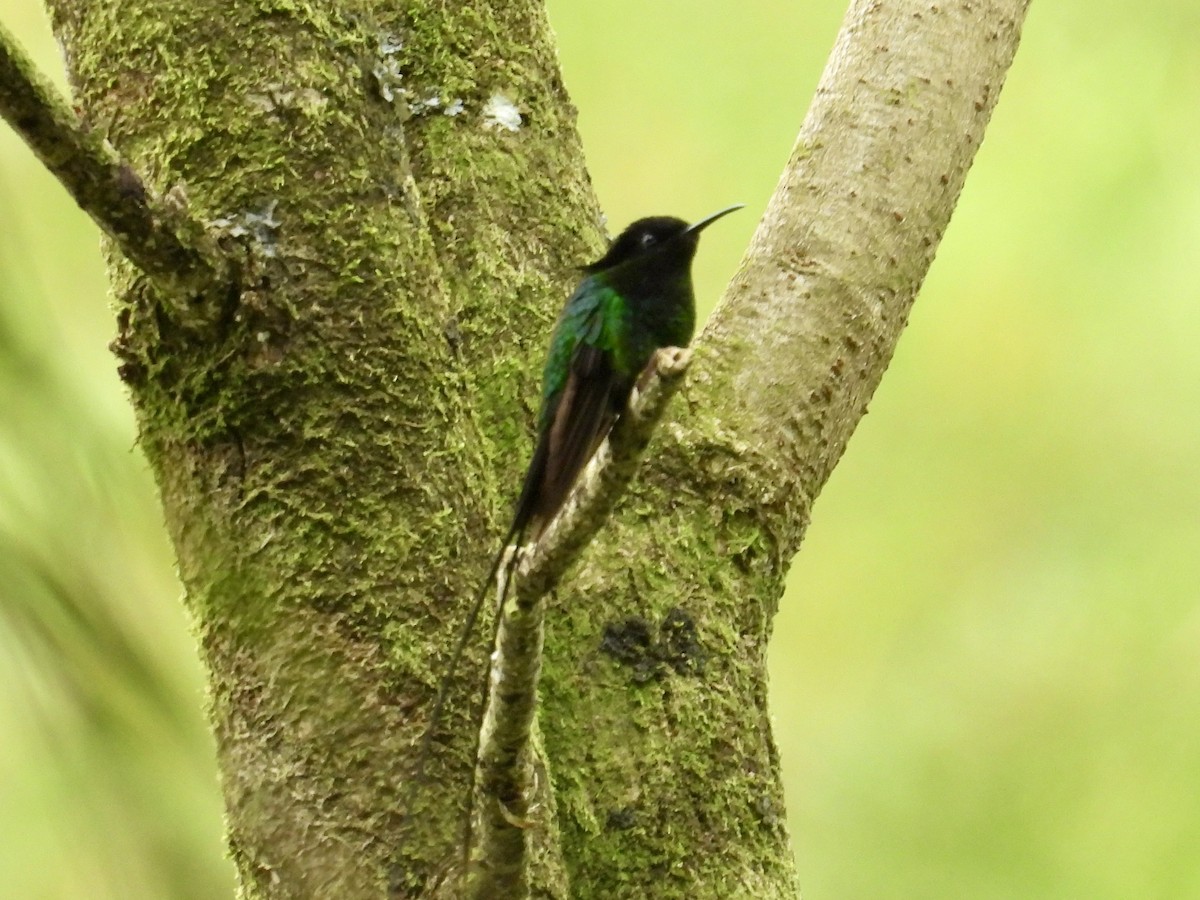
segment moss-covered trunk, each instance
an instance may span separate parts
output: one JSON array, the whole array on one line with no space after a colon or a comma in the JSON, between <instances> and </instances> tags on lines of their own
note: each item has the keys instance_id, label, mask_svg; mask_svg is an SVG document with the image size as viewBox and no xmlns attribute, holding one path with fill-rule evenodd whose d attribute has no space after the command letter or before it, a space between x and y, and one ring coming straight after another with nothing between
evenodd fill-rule
<instances>
[{"instance_id":1,"label":"moss-covered trunk","mask_svg":"<svg viewBox=\"0 0 1200 900\"><path fill-rule=\"evenodd\" d=\"M428 767L435 790L412 791L407 776L449 642L496 539L496 525L523 458L535 361L576 263L599 246L598 220L540 6L516 3L457 10L414 4L399 12L335 4L141 2L59 2L52 9L79 108L164 194L218 231L225 249L244 260L244 282L203 331L192 328L122 259L111 259L121 330L115 347L138 414L142 448L152 463L211 682L211 717L218 741L231 845L246 897L415 897L454 853L472 746L470 709L484 651L474 648L445 724L453 745L438 748ZM489 126L484 109L494 96L511 99L537 127Z\"/></svg>"}]
</instances>

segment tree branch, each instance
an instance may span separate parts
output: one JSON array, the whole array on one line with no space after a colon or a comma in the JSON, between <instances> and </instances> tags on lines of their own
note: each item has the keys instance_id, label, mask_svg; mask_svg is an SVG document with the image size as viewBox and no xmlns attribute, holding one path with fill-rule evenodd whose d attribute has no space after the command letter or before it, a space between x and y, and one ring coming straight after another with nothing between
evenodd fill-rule
<instances>
[{"instance_id":1,"label":"tree branch","mask_svg":"<svg viewBox=\"0 0 1200 900\"><path fill-rule=\"evenodd\" d=\"M542 536L516 564L514 598L500 614L496 652L481 735L476 779L478 798L472 801L480 816L478 839L480 858L472 896L479 898L525 897L527 893L527 830L531 825L533 784L530 736L536 713L537 684L541 667L545 598L599 530L637 471L639 461L670 400L682 384L691 358L689 349L667 348L657 351L628 406L584 472L562 509Z\"/></svg>"},{"instance_id":2,"label":"tree branch","mask_svg":"<svg viewBox=\"0 0 1200 900\"><path fill-rule=\"evenodd\" d=\"M204 233L204 227L153 195L142 179L99 133L88 128L59 96L7 30L0 23L0 113L69 192L78 205L110 236L128 259L162 288L165 296L188 300L228 289L236 279L232 266ZM179 308L182 321L199 324L213 316L208 304L199 313L190 305Z\"/></svg>"},{"instance_id":3,"label":"tree branch","mask_svg":"<svg viewBox=\"0 0 1200 900\"><path fill-rule=\"evenodd\" d=\"M773 463L800 488L776 508L791 520L784 557L795 553L811 505L837 462L890 361L912 305L948 224L1017 48L1028 0L990 0L958 4L931 4L918 0L889 3L853 0L789 160L734 281L695 347L705 370L714 372L713 391L723 399L705 407L751 446L779 448ZM762 370L764 358L772 360L770 378L746 376Z\"/></svg>"},{"instance_id":4,"label":"tree branch","mask_svg":"<svg viewBox=\"0 0 1200 900\"><path fill-rule=\"evenodd\" d=\"M561 790L559 826L571 854L573 883L603 882L630 896L796 897L798 890L767 700L766 649L775 610L813 505L885 370L968 171L1017 45L1027 0L988 0L934 5L922 0L853 0L789 163L735 279L695 346L688 395L627 499L558 591L540 720L553 772L570 772L571 786L583 786L569 801Z\"/></svg>"}]
</instances>

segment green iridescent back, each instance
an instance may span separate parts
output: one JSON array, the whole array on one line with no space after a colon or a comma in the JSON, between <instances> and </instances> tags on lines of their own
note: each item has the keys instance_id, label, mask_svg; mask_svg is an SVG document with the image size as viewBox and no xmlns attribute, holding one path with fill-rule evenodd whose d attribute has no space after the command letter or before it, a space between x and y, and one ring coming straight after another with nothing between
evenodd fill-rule
<instances>
[{"instance_id":1,"label":"green iridescent back","mask_svg":"<svg viewBox=\"0 0 1200 900\"><path fill-rule=\"evenodd\" d=\"M543 374L542 406L539 417L539 428L545 428L553 415L557 400L566 384L573 356L578 345L584 343L610 354L615 372L624 377L633 378L641 368L630 353L629 328L630 322L629 307L620 295L599 276L595 275L584 279L565 306L554 331Z\"/></svg>"}]
</instances>

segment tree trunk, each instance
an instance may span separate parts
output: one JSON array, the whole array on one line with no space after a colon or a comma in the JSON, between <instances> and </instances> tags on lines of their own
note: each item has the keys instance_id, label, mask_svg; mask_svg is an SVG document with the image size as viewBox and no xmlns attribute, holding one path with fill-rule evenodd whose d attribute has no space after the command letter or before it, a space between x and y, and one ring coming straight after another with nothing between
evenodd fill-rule
<instances>
[{"instance_id":1,"label":"tree trunk","mask_svg":"<svg viewBox=\"0 0 1200 900\"><path fill-rule=\"evenodd\" d=\"M120 324L115 347L139 417L142 446L153 467L207 668L233 857L247 898L457 896L462 812L467 803L486 647L470 648L421 784L410 777L448 648L499 539L529 450L539 357L577 267L602 248L600 222L542 8L536 2L367 5L50 0L83 119L140 171L167 214L204 224L237 275L227 291L181 294L110 253ZM533 823L532 893L548 897L786 897L798 894L766 701L766 644L786 571L819 493L883 373L958 195L1015 49L1027 0L949 4L854 2L787 170L743 265L697 347L689 375L630 492L551 600L542 687L543 809Z\"/></svg>"}]
</instances>

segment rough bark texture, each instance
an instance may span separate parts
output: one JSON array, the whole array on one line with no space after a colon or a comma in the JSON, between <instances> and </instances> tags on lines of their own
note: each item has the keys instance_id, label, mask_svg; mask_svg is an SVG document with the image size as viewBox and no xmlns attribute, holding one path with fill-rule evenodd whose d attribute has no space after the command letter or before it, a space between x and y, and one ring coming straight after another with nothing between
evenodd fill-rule
<instances>
[{"instance_id":1,"label":"rough bark texture","mask_svg":"<svg viewBox=\"0 0 1200 900\"><path fill-rule=\"evenodd\" d=\"M121 356L208 669L233 854L246 898L453 896L483 647L466 660L423 786L406 777L455 628L488 561L527 450L536 361L576 265L599 249L599 222L543 13L537 3L352 5L272 0L50 0L79 107L151 184L212 227L245 279L210 335L188 329L148 279L112 253ZM937 5L856 1L782 184L727 299L698 345L691 373L636 485L550 603L541 723L556 815L537 820L531 884L537 897L793 897L797 889L766 705L765 652L773 612L812 505L885 367L958 194L1014 49L1026 0ZM489 113L509 105L525 117L515 131Z\"/></svg>"},{"instance_id":2,"label":"rough bark texture","mask_svg":"<svg viewBox=\"0 0 1200 900\"><path fill-rule=\"evenodd\" d=\"M450 636L490 552L503 485L517 483L537 357L577 262L594 254L600 243L598 219L541 7L533 3L409 6L392 21L380 12L315 3L63 2L52 6L78 104L160 192L186 193L193 213L224 232L227 250L247 258L245 288L215 340L201 342L177 327L142 276L114 255L113 278L120 309L117 347L139 416L143 447L154 468L212 686L211 715L217 735L233 852L246 897L417 896L455 854L473 744L470 709L485 652L476 649L445 721L449 744L436 750L426 790L411 790L405 777ZM482 109L502 92L532 121L517 132L486 126ZM442 107L418 107L439 90Z\"/></svg>"}]
</instances>

